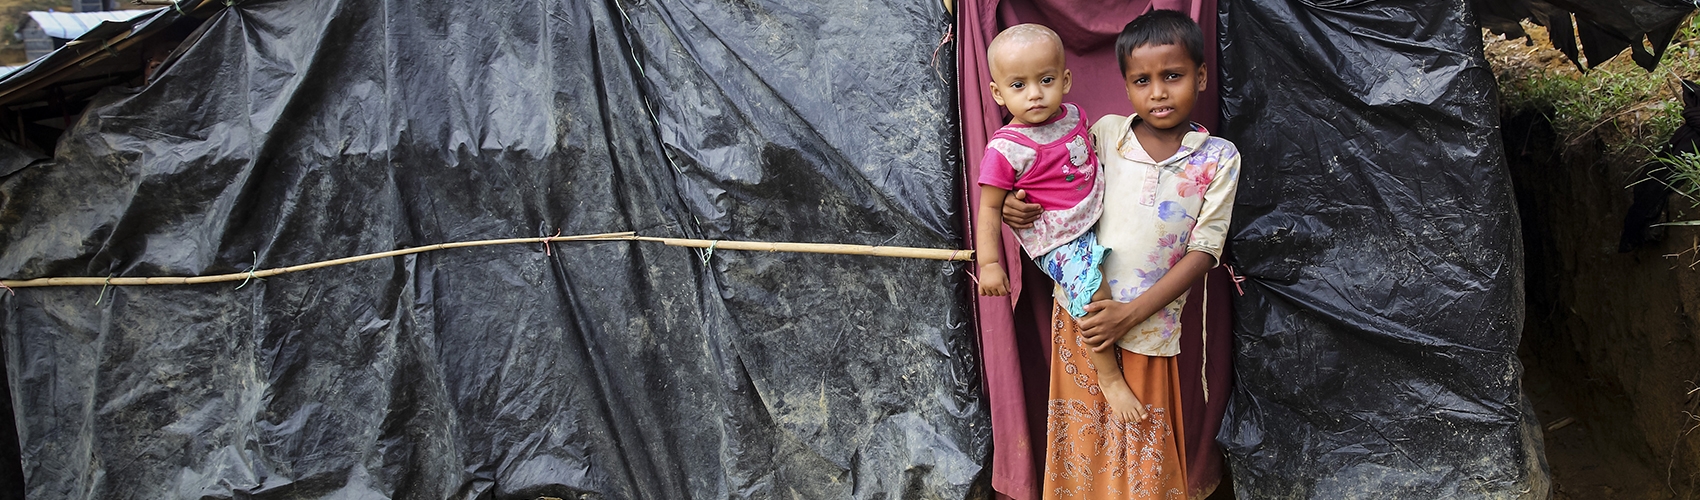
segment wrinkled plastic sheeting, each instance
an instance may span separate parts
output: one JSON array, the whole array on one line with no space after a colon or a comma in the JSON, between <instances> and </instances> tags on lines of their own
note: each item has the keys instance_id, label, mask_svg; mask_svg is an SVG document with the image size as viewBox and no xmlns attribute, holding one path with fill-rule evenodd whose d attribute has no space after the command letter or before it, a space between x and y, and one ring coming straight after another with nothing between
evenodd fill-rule
<instances>
[{"instance_id":1,"label":"wrinkled plastic sheeting","mask_svg":"<svg viewBox=\"0 0 1700 500\"><path fill-rule=\"evenodd\" d=\"M989 438L960 263L863 257L694 250L634 241L453 249L231 284L162 287L35 288L4 297L0 318L29 498L963 498L979 496ZM761 2L380 2L317 0L242 3L212 16L179 58L146 88L109 90L65 135L54 157L0 178L0 277L225 274L449 241L635 230L645 235L951 248L959 240L955 115L948 65L932 60L949 17L937 1Z\"/></svg>"},{"instance_id":2,"label":"wrinkled plastic sheeting","mask_svg":"<svg viewBox=\"0 0 1700 500\"><path fill-rule=\"evenodd\" d=\"M1579 54L1585 55L1587 67L1597 66L1628 48L1637 64L1649 71L1654 69L1684 20L1696 7L1695 0L1615 0L1611 1L1471 0L1484 27L1512 38L1527 36L1519 21L1527 20L1548 28L1550 43L1580 66L1584 63Z\"/></svg>"},{"instance_id":3,"label":"wrinkled plastic sheeting","mask_svg":"<svg viewBox=\"0 0 1700 500\"><path fill-rule=\"evenodd\" d=\"M1546 498L1548 488L1538 426L1520 389L1521 366L1516 355L1524 309L1519 228L1497 126L1493 77L1482 56L1480 31L1453 1L1394 5L1370 2L1227 1L1221 5L1225 136L1236 141L1245 159L1232 234L1235 268L1251 278L1236 305L1236 388L1219 438L1229 455L1237 494L1253 498Z\"/></svg>"}]
</instances>

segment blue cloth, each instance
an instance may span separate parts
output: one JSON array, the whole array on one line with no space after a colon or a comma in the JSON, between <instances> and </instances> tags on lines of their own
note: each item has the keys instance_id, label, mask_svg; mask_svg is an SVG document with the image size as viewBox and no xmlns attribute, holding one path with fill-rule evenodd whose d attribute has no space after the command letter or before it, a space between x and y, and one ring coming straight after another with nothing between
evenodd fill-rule
<instances>
[{"instance_id":1,"label":"blue cloth","mask_svg":"<svg viewBox=\"0 0 1700 500\"><path fill-rule=\"evenodd\" d=\"M1107 248L1099 245L1095 230L1088 230L1079 237L1043 255L1035 262L1049 277L1063 288L1066 297L1059 297L1059 301L1076 319L1086 314L1084 307L1091 302L1091 298L1103 281L1101 268Z\"/></svg>"}]
</instances>

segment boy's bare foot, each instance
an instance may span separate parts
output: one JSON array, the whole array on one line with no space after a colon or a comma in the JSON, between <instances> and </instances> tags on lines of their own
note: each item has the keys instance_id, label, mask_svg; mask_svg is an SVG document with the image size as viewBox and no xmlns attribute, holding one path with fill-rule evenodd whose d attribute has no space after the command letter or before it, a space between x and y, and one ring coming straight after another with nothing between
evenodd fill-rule
<instances>
[{"instance_id":1,"label":"boy's bare foot","mask_svg":"<svg viewBox=\"0 0 1700 500\"><path fill-rule=\"evenodd\" d=\"M1124 380L1118 377L1113 380L1100 380L1099 386L1116 417L1124 423L1142 423L1147 415L1143 405L1133 393Z\"/></svg>"}]
</instances>

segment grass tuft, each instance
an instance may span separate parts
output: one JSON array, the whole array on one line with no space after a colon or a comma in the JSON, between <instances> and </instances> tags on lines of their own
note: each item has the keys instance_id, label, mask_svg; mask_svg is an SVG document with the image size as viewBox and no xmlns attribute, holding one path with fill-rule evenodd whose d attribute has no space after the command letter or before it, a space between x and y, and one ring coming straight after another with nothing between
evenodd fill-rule
<instances>
[{"instance_id":1,"label":"grass tuft","mask_svg":"<svg viewBox=\"0 0 1700 500\"><path fill-rule=\"evenodd\" d=\"M1484 32L1487 57L1498 81L1502 110L1510 113L1533 111L1545 114L1567 148L1590 141L1602 141L1607 154L1623 159L1627 164L1638 164L1651 159L1652 152L1661 150L1671 134L1681 123L1680 78L1700 79L1700 19L1690 18L1672 41L1656 70L1650 73L1635 64L1626 51L1584 73L1551 46L1544 28L1530 24L1524 25L1532 40L1510 40Z\"/></svg>"},{"instance_id":2,"label":"grass tuft","mask_svg":"<svg viewBox=\"0 0 1700 500\"><path fill-rule=\"evenodd\" d=\"M1661 166L1653 172L1649 172L1649 177L1642 182L1651 181L1663 182L1669 186L1679 195L1687 199L1695 206L1700 207L1700 154L1684 151L1676 153L1661 153L1654 156L1654 162ZM1659 170L1665 171L1668 180L1662 180L1652 175Z\"/></svg>"}]
</instances>

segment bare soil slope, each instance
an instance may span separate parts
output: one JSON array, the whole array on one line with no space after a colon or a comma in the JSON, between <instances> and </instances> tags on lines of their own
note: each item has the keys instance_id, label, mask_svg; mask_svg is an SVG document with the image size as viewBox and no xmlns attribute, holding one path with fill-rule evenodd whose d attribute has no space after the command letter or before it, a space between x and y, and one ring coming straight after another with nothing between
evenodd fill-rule
<instances>
[{"instance_id":1,"label":"bare soil slope","mask_svg":"<svg viewBox=\"0 0 1700 500\"><path fill-rule=\"evenodd\" d=\"M1616 60L1584 76L1548 45L1489 39L1488 50L1507 103L1502 126L1523 224L1527 281L1527 320L1524 332L1525 386L1548 429L1545 440L1557 498L1700 499L1700 436L1695 436L1700 410L1700 276L1700 226L1673 227L1659 244L1628 253L1618 252L1618 240L1631 197L1625 187L1645 176L1642 167L1652 148L1664 143L1680 118L1674 77L1697 78L1693 30L1672 49L1658 74L1623 67ZM1674 221L1700 218L1692 200L1672 195L1670 216ZM1567 73L1574 83L1552 78Z\"/></svg>"}]
</instances>

